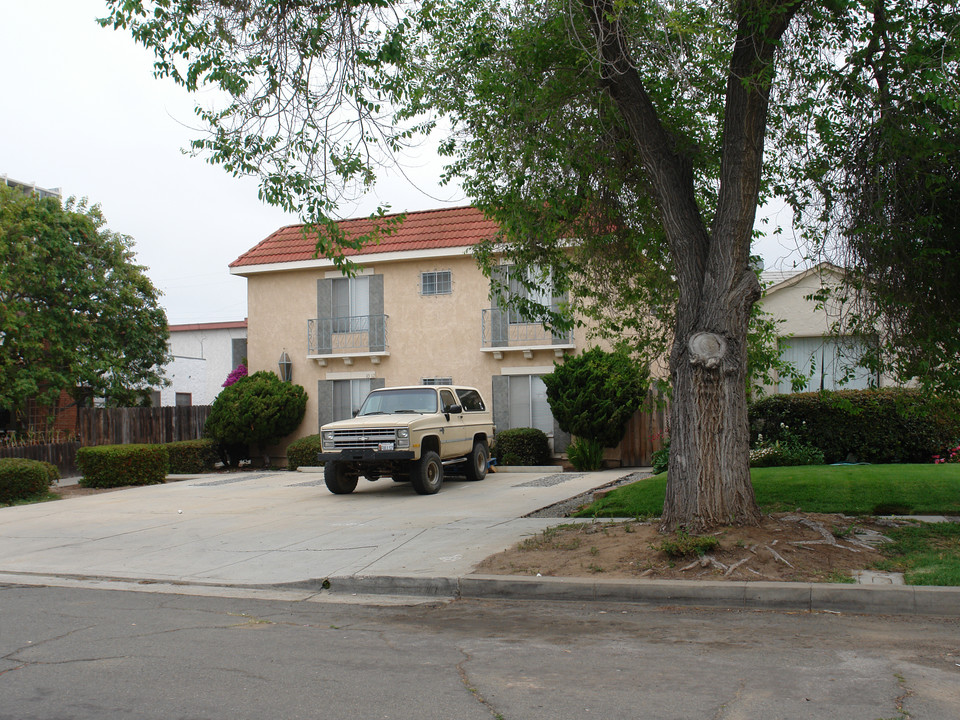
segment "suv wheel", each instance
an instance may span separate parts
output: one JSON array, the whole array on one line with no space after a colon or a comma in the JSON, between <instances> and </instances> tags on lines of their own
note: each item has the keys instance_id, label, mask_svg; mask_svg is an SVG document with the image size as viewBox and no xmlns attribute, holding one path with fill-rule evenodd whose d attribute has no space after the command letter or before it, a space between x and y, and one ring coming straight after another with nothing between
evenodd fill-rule
<instances>
[{"instance_id":1,"label":"suv wheel","mask_svg":"<svg viewBox=\"0 0 960 720\"><path fill-rule=\"evenodd\" d=\"M443 482L443 467L439 455L432 451L426 451L413 469L411 476L411 481L415 490L419 494L434 494L438 492Z\"/></svg>"},{"instance_id":2,"label":"suv wheel","mask_svg":"<svg viewBox=\"0 0 960 720\"><path fill-rule=\"evenodd\" d=\"M324 471L324 479L327 487L333 494L349 494L355 489L358 483L358 476L354 475L350 476L340 462L329 461L325 464Z\"/></svg>"},{"instance_id":3,"label":"suv wheel","mask_svg":"<svg viewBox=\"0 0 960 720\"><path fill-rule=\"evenodd\" d=\"M474 481L483 480L487 474L489 453L486 443L478 440L474 444L473 448L468 458L465 472L467 480Z\"/></svg>"}]
</instances>

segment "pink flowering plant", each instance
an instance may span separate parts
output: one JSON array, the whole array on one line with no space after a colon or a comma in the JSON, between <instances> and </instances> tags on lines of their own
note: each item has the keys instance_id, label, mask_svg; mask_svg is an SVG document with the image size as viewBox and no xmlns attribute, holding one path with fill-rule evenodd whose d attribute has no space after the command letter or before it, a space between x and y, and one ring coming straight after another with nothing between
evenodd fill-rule
<instances>
[{"instance_id":1,"label":"pink flowering plant","mask_svg":"<svg viewBox=\"0 0 960 720\"><path fill-rule=\"evenodd\" d=\"M934 455L932 459L935 464L954 463L960 463L960 442L957 446L950 448L940 455Z\"/></svg>"},{"instance_id":2,"label":"pink flowering plant","mask_svg":"<svg viewBox=\"0 0 960 720\"><path fill-rule=\"evenodd\" d=\"M232 385L242 378L247 376L248 372L246 367L242 362L230 373L225 381L222 385L222 387L228 387Z\"/></svg>"}]
</instances>

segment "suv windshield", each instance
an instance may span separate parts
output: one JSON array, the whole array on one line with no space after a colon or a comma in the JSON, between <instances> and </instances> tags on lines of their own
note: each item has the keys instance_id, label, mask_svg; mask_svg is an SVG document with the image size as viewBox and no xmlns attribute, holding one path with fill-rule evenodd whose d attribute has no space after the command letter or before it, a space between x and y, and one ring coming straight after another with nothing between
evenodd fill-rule
<instances>
[{"instance_id":1,"label":"suv windshield","mask_svg":"<svg viewBox=\"0 0 960 720\"><path fill-rule=\"evenodd\" d=\"M426 413L437 413L437 394L434 389L426 388L410 388L376 391L371 393L363 403L358 416L378 414L390 414L403 412Z\"/></svg>"}]
</instances>

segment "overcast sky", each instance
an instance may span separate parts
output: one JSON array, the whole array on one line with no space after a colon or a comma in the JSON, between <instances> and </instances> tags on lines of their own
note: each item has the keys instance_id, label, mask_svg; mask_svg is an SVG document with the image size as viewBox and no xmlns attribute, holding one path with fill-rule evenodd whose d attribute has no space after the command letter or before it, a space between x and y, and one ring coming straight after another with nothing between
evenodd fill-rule
<instances>
[{"instance_id":1,"label":"overcast sky","mask_svg":"<svg viewBox=\"0 0 960 720\"><path fill-rule=\"evenodd\" d=\"M259 202L255 179L235 179L219 168L180 152L199 133L195 130L192 98L169 81L152 78L152 54L134 43L128 33L99 28L94 19L106 13L103 0L0 0L0 71L3 105L0 115L0 175L50 188L61 187L65 199L72 194L100 204L111 229L134 237L138 259L162 294L170 324L239 320L246 317L246 280L229 275L228 264L276 229L298 220ZM457 191L435 185L439 165L426 156L406 169L414 184L396 174L381 178L376 193L342 212L349 217L367 214L380 202L388 202L394 211L421 210L468 203ZM761 247L767 267L780 267L785 250L772 240Z\"/></svg>"}]
</instances>

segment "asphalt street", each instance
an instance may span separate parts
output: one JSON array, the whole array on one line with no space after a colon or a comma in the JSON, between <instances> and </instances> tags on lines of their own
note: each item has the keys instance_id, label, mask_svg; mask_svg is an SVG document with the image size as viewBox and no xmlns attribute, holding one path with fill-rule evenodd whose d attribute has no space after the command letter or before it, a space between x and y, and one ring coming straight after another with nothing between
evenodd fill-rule
<instances>
[{"instance_id":1,"label":"asphalt street","mask_svg":"<svg viewBox=\"0 0 960 720\"><path fill-rule=\"evenodd\" d=\"M796 720L951 719L960 707L960 626L957 619L683 608L576 602L446 601L384 605L382 600L354 598L353 604L328 598L296 601L0 585L0 720L250 719L397 720L582 720L586 718L672 720Z\"/></svg>"}]
</instances>

